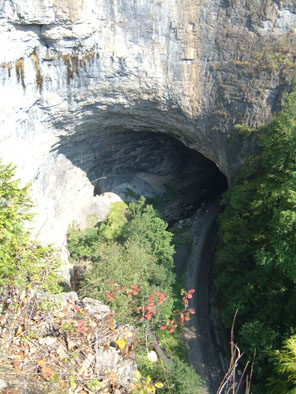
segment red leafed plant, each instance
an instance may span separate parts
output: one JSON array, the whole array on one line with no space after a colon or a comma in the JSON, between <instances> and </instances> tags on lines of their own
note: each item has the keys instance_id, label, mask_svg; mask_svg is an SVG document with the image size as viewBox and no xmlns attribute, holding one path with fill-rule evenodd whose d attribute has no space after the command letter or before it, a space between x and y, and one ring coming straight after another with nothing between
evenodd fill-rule
<instances>
[{"instance_id":1,"label":"red leafed plant","mask_svg":"<svg viewBox=\"0 0 296 394\"><path fill-rule=\"evenodd\" d=\"M120 287L118 283L110 282L110 291L106 292L105 294L109 302L112 303L116 297L120 297L120 294L124 293L132 296L131 300L134 313L139 316L138 321L142 322L145 321L149 321L149 327L153 319L157 316L159 316L162 306L168 297L160 291L150 295L144 302L140 298L139 291L140 293L140 287L136 284L129 285L128 287ZM187 291L183 290L181 292L183 306L183 310L174 310L172 319L164 323L159 326L160 330L167 330L170 334L176 329L178 325L190 320L190 315L195 313L194 309L189 308L189 301L195 292L195 289L191 289ZM138 301L142 301L140 306ZM157 326L160 323L158 319Z\"/></svg>"}]
</instances>

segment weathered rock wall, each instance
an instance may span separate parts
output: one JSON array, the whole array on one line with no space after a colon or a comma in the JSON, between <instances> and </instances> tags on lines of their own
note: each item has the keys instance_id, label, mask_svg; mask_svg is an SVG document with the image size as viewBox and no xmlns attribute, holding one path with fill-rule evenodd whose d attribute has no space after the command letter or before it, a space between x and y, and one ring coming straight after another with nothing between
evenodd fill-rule
<instances>
[{"instance_id":1,"label":"weathered rock wall","mask_svg":"<svg viewBox=\"0 0 296 394\"><path fill-rule=\"evenodd\" d=\"M290 85L295 68L296 7L293 0L109 0L0 0L0 154L6 162L11 161L18 166L18 174L24 183L31 180L39 214L36 224L46 239L58 244L62 242L68 223L80 216L93 201L93 186L86 174L85 163L95 166L95 149L101 149L99 136L127 130L160 132L170 134L214 161L224 174L231 178L250 148L250 144L233 130L233 124L247 122L254 127L267 119L276 107L277 99ZM79 145L89 143L89 150L79 150ZM70 158L75 145L75 165Z\"/></svg>"}]
</instances>

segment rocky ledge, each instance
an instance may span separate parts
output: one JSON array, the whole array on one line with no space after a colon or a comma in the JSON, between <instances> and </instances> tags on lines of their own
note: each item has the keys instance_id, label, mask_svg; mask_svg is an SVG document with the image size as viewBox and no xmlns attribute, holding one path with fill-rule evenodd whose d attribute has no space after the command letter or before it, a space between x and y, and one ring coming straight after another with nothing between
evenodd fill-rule
<instances>
[{"instance_id":1,"label":"rocky ledge","mask_svg":"<svg viewBox=\"0 0 296 394\"><path fill-rule=\"evenodd\" d=\"M111 393L117 394L130 392L132 377L136 376L136 367L133 350L135 338L133 329L129 326L117 326L109 307L98 301L88 298L79 300L76 292L65 293L55 296L33 289L20 293L15 289L9 289L2 291L0 309L0 343L1 347L0 362L0 393L39 393L61 393L65 392L86 393L90 392Z\"/></svg>"}]
</instances>

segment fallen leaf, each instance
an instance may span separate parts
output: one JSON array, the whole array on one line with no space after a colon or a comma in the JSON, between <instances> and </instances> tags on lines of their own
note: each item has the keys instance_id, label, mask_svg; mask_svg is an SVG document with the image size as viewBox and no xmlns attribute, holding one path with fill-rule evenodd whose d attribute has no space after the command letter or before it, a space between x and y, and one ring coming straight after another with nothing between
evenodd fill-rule
<instances>
[{"instance_id":1,"label":"fallen leaf","mask_svg":"<svg viewBox=\"0 0 296 394\"><path fill-rule=\"evenodd\" d=\"M44 379L49 380L54 376L55 372L51 367L45 364L44 363L41 367L41 371L42 375L44 378Z\"/></svg>"},{"instance_id":2,"label":"fallen leaf","mask_svg":"<svg viewBox=\"0 0 296 394\"><path fill-rule=\"evenodd\" d=\"M68 357L68 355L66 351L64 346L61 344L60 344L57 349L56 351L58 355L61 358L59 359L64 359Z\"/></svg>"},{"instance_id":3,"label":"fallen leaf","mask_svg":"<svg viewBox=\"0 0 296 394\"><path fill-rule=\"evenodd\" d=\"M19 326L16 332L15 336L19 336L22 332L23 330L22 331L22 326Z\"/></svg>"},{"instance_id":4,"label":"fallen leaf","mask_svg":"<svg viewBox=\"0 0 296 394\"><path fill-rule=\"evenodd\" d=\"M121 351L122 350L125 348L126 344L126 340L123 338L116 340L115 342Z\"/></svg>"}]
</instances>

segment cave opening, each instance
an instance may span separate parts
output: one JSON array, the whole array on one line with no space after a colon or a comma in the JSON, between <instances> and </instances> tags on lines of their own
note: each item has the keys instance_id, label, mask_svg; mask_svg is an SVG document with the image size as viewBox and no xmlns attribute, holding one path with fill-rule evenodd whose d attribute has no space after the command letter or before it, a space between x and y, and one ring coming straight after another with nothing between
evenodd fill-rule
<instances>
[{"instance_id":1,"label":"cave opening","mask_svg":"<svg viewBox=\"0 0 296 394\"><path fill-rule=\"evenodd\" d=\"M204 223L203 216L207 218L207 213L211 214L210 218L214 218L214 212L211 213L211 208L198 210L204 206L216 206L220 204L213 204L226 189L228 185L226 177L218 168L216 164L194 149L188 147L174 136L160 132L145 130L141 131L131 130L119 130L116 126L115 130L106 132L102 130L101 134L73 136L60 145L60 150L75 166L79 168L88 181L87 190L92 194L90 204L100 199L108 199L108 194L114 194L126 202L144 195L148 203L152 203L161 216L168 224L168 228L172 234L172 241L175 253L173 257L174 263L172 269L177 278L184 282L183 287L189 289L198 289L198 302L196 306L204 326L198 326L200 332L214 332L211 320L207 318L217 311L214 303L215 295L211 278L212 266L212 239L200 248L196 241L205 237L200 236L201 227ZM72 285L74 290L80 289L80 281L84 274L84 268L78 265L73 267ZM190 339L186 338L190 347L194 348L199 347L197 353L201 353L201 345L197 336L190 334ZM108 213L106 209L104 218L98 220L97 216L90 226L99 226ZM211 219L205 227L204 234L208 236L212 223ZM195 365L198 374L204 376L203 367ZM90 209L80 209L80 214L85 216L90 213ZM216 345L216 339L212 338L209 353ZM83 198L79 202L83 207ZM89 227L81 224L80 228ZM192 332L196 331L196 324Z\"/></svg>"},{"instance_id":2,"label":"cave opening","mask_svg":"<svg viewBox=\"0 0 296 394\"><path fill-rule=\"evenodd\" d=\"M195 150L189 148L175 138L163 133L145 131L141 132L133 131L125 131L123 132L114 132L89 141L87 145L92 147L93 156L88 156L91 162L88 166L87 174L94 188L94 195L102 195L107 192L112 192L118 195L125 201L136 199L142 195L158 209L162 217L168 222L170 226L179 220L190 217L197 209L217 199L227 187L227 180L214 163Z\"/></svg>"}]
</instances>

